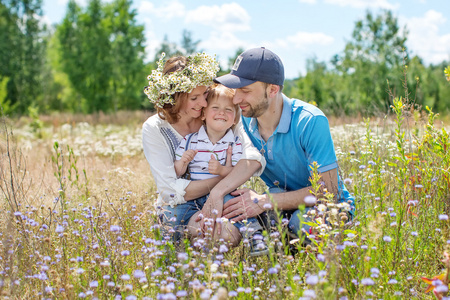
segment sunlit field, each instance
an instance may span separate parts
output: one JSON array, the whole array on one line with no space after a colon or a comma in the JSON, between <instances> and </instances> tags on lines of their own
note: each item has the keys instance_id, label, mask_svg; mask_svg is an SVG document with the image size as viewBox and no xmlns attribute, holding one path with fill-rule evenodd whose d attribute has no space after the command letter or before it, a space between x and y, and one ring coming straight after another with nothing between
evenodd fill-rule
<instances>
[{"instance_id":1,"label":"sunlit field","mask_svg":"<svg viewBox=\"0 0 450 300\"><path fill-rule=\"evenodd\" d=\"M269 257L249 258L247 242L242 242L238 248L231 248L223 242L212 244L208 236L174 246L169 236L171 231L160 227L154 204L157 193L141 144L141 124L151 113L121 113L111 116L57 116L15 120L3 118L1 124L1 207L0 292L4 299L264 299L431 299L445 296L448 289L449 256L446 252L450 239L448 215L450 211L450 143L445 124L434 113L413 111L397 99L389 116L345 123L330 118L331 128L340 167L340 173L348 189L355 196L356 212L352 221L332 200L333 196L322 190L317 174L311 178L317 203L313 211L314 231L309 237L313 244L303 247L301 239L287 240L283 219L265 237L272 251ZM262 193L264 185L256 178L244 184Z\"/></svg>"}]
</instances>

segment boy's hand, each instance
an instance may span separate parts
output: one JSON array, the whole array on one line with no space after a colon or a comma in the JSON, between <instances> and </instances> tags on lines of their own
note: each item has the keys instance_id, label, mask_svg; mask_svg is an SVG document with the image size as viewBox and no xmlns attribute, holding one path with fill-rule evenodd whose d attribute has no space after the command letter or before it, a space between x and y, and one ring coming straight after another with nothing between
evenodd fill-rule
<instances>
[{"instance_id":1,"label":"boy's hand","mask_svg":"<svg viewBox=\"0 0 450 300\"><path fill-rule=\"evenodd\" d=\"M185 151L180 159L184 164L187 164L193 160L198 151L199 150L197 150L190 149Z\"/></svg>"},{"instance_id":2,"label":"boy's hand","mask_svg":"<svg viewBox=\"0 0 450 300\"><path fill-rule=\"evenodd\" d=\"M232 148L230 145L227 150L227 156L225 166L221 165L219 161L218 161L213 153L211 156L211 160L209 161L208 168L209 173L214 175L218 175L224 177L228 175L231 172L232 168L232 158L231 160L232 154Z\"/></svg>"},{"instance_id":3,"label":"boy's hand","mask_svg":"<svg viewBox=\"0 0 450 300\"><path fill-rule=\"evenodd\" d=\"M211 158L208 164L208 170L210 174L216 175L220 175L221 170L223 166L220 163L217 159L216 159L214 154L211 154Z\"/></svg>"}]
</instances>

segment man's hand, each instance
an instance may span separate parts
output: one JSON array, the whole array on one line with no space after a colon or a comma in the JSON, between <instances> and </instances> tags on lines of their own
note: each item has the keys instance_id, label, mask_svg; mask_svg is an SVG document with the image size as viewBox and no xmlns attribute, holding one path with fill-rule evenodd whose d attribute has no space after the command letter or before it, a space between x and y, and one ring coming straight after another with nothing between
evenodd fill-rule
<instances>
[{"instance_id":1,"label":"man's hand","mask_svg":"<svg viewBox=\"0 0 450 300\"><path fill-rule=\"evenodd\" d=\"M230 219L237 222L249 218L254 217L269 209L268 205L272 206L271 205L266 195L259 195L254 191L250 189L241 189L233 192L230 194L236 197L228 201L225 204L223 208L223 217Z\"/></svg>"}]
</instances>

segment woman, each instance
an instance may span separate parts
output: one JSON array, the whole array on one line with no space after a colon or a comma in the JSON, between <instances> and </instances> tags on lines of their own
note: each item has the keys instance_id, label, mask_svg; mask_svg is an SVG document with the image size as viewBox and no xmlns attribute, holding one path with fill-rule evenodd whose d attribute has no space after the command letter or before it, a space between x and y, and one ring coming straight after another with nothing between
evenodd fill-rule
<instances>
[{"instance_id":1,"label":"woman","mask_svg":"<svg viewBox=\"0 0 450 300\"><path fill-rule=\"evenodd\" d=\"M240 122L235 129L235 134L239 136L242 142L243 152L241 159L230 174L224 178L218 177L196 181L192 181L182 178L177 178L174 167L175 151L183 138L188 134L198 131L202 124L201 116L202 110L206 105L206 87L211 84L219 68L215 59L205 54L199 53L193 56L185 57L181 56L171 58L164 64L164 53L158 63L158 68L148 76L149 84L145 90L149 100L157 106L157 113L148 119L143 125L143 143L144 153L149 163L159 193L156 205L164 212L164 206L170 206L174 216L164 215L162 221L170 226L187 225L190 236L195 236L207 226L204 221L210 218L215 219L222 216L223 197L246 181L257 171L261 172L265 163L264 159L253 145L243 129ZM214 239L223 239L237 245L242 237L233 224L226 222L221 225L217 224L214 234ZM195 200L209 193L209 197L206 203L194 203Z\"/></svg>"}]
</instances>

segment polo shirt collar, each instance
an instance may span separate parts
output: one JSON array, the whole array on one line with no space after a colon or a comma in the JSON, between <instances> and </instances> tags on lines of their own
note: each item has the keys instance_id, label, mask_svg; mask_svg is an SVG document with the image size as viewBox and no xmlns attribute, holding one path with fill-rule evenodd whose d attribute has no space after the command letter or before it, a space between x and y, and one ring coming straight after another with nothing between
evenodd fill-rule
<instances>
[{"instance_id":1,"label":"polo shirt collar","mask_svg":"<svg viewBox=\"0 0 450 300\"><path fill-rule=\"evenodd\" d=\"M282 93L283 99L283 105L282 114L278 125L275 131L275 132L282 133L286 133L289 131L292 115L292 107L293 101L289 98L283 94ZM257 119L252 117L249 123L249 127L253 133L258 131L258 126Z\"/></svg>"},{"instance_id":2,"label":"polo shirt collar","mask_svg":"<svg viewBox=\"0 0 450 300\"><path fill-rule=\"evenodd\" d=\"M227 143L231 143L235 142L234 134L232 130L230 129L228 129L226 133L222 139L220 140L223 142Z\"/></svg>"},{"instance_id":3,"label":"polo shirt collar","mask_svg":"<svg viewBox=\"0 0 450 300\"><path fill-rule=\"evenodd\" d=\"M198 139L201 140L205 140L209 141L209 138L207 134L206 129L204 125L202 125L198 132Z\"/></svg>"},{"instance_id":4,"label":"polo shirt collar","mask_svg":"<svg viewBox=\"0 0 450 300\"><path fill-rule=\"evenodd\" d=\"M228 129L226 133L219 141L227 143L233 143L234 141L234 135L232 130L230 129ZM207 134L205 125L202 125L198 132L198 139L210 142L210 140Z\"/></svg>"}]
</instances>

